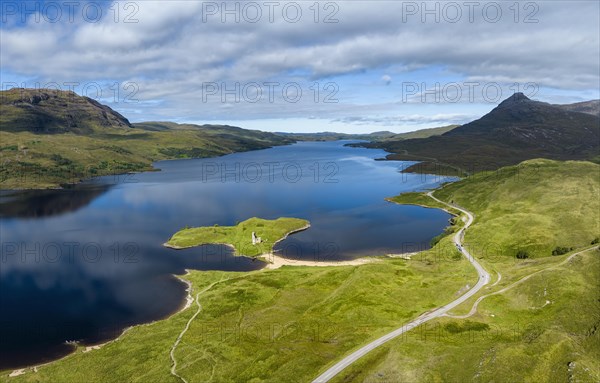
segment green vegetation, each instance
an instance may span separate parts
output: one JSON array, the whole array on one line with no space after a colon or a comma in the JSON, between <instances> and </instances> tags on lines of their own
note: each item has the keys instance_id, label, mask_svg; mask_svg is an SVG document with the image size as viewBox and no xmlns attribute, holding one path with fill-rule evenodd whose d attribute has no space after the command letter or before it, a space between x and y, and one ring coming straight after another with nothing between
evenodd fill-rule
<instances>
[{"instance_id":1,"label":"green vegetation","mask_svg":"<svg viewBox=\"0 0 600 383\"><path fill-rule=\"evenodd\" d=\"M409 193L404 193L398 196L386 198L386 200L392 202L400 204L404 204L421 206L446 210L453 214L459 214L458 210L453 210L448 208L447 206L432 199L423 192L407 192Z\"/></svg>"},{"instance_id":2,"label":"green vegetation","mask_svg":"<svg viewBox=\"0 0 600 383\"><path fill-rule=\"evenodd\" d=\"M363 358L340 374L333 382L403 382L408 381L447 382L555 382L559 381L596 382L600 380L600 370L597 362L600 358L599 334L600 320L600 251L592 250L575 258L561 267L535 275L516 287L505 292L485 299L479 305L478 312L469 319L440 318L421 326L402 337L392 341ZM531 263L528 267L532 272L536 267Z\"/></svg>"},{"instance_id":3,"label":"green vegetation","mask_svg":"<svg viewBox=\"0 0 600 383\"><path fill-rule=\"evenodd\" d=\"M416 138L426 138L437 135L441 135L454 129L460 125L449 125L441 127L425 129L404 133L397 134L389 131L384 131L374 132L367 134L354 134L331 132L307 133L275 133L281 136L291 138L300 141L324 141L347 140L358 140L387 141L402 140Z\"/></svg>"},{"instance_id":4,"label":"green vegetation","mask_svg":"<svg viewBox=\"0 0 600 383\"><path fill-rule=\"evenodd\" d=\"M232 227L222 227L217 225L210 227L184 228L173 235L164 245L178 249L199 246L205 244L225 244L232 245L235 249L236 255L257 256L272 252L274 244L291 233L303 230L309 227L309 222L305 220L294 218L279 218L275 220L267 220L254 217L240 223ZM252 244L252 232L260 239L259 243Z\"/></svg>"},{"instance_id":5,"label":"green vegetation","mask_svg":"<svg viewBox=\"0 0 600 383\"><path fill-rule=\"evenodd\" d=\"M444 201L452 201L476 214L476 223L465 235L465 243L477 253L491 261L499 256L504 257L514 257L518 251L525 251L532 258L550 256L556 247L581 248L588 246L600 232L600 224L597 213L600 209L600 166L594 163L569 161L563 162L548 160L529 160L518 165L503 168L498 171L480 173L452 184L447 184L433 194Z\"/></svg>"},{"instance_id":6,"label":"green vegetation","mask_svg":"<svg viewBox=\"0 0 600 383\"><path fill-rule=\"evenodd\" d=\"M0 127L3 132L30 132L44 134L51 134L70 133L84 135L98 133L104 130L124 130L132 127L129 121L124 117L110 108L89 98L80 96L70 91L63 91L48 89L12 89L5 91L0 91Z\"/></svg>"},{"instance_id":7,"label":"green vegetation","mask_svg":"<svg viewBox=\"0 0 600 383\"><path fill-rule=\"evenodd\" d=\"M600 372L597 362L600 358L600 254L596 248L570 258L573 249L582 249L599 242L600 166L590 162L531 160L491 172L481 172L434 191L436 197L474 212L475 222L465 235L465 246L495 277L494 282L449 314L456 316L468 315L477 298L485 296L471 317L443 317L423 325L367 355L336 378L336 382L375 381L519 381L542 382L566 381L599 382ZM245 381L255 382L308 381L344 355L429 310L449 302L474 283L477 274L456 249L449 236L463 221L457 215L447 230L433 242L436 246L409 259L386 259L366 265L315 268L291 267L247 273L193 271L185 277L192 283L192 293L199 303L165 320L133 328L117 340L91 352L78 351L61 360L13 378L2 372L0 381L15 382L59 381L64 382L180 381L171 374L171 347L196 311L202 307L173 354L177 362L176 373L190 381ZM99 173L125 166L145 166L150 163L147 156L186 156L194 153L196 139L209 151L218 150L216 142L229 139L226 132L212 140L199 130L165 123L150 123L140 127L89 138L71 133L47 135L2 131L2 170L8 164L60 172L82 164L94 166ZM253 218L234 227L187 228L175 234L167 244L179 247L197 246L203 243L231 243L238 253L253 256L268 252L281 236L308 223L301 220L269 221ZM445 208L424 193L409 193L388 199L393 202ZM506 151L495 146L476 153L469 159ZM251 245L252 230L264 240L261 244ZM44 178L49 185L63 176L56 174ZM86 157L96 150L104 153L95 158ZM487 139L474 143L489 144Z\"/></svg>"},{"instance_id":8,"label":"green vegetation","mask_svg":"<svg viewBox=\"0 0 600 383\"><path fill-rule=\"evenodd\" d=\"M219 156L235 152L262 149L277 145L290 143L279 139L249 138L230 139L217 132L213 134L195 130L149 131L130 128L127 130L106 134L78 135L70 133L56 134L38 134L27 132L15 133L0 131L0 141L5 147L20 148L16 150L0 150L0 188L5 189L49 188L69 183L76 183L83 179L103 175L112 175L133 172L153 170L152 163L164 159Z\"/></svg>"},{"instance_id":9,"label":"green vegetation","mask_svg":"<svg viewBox=\"0 0 600 383\"><path fill-rule=\"evenodd\" d=\"M523 250L518 250L515 256L518 259L527 259L529 258L529 254L528 252Z\"/></svg>"},{"instance_id":10,"label":"green vegetation","mask_svg":"<svg viewBox=\"0 0 600 383\"><path fill-rule=\"evenodd\" d=\"M306 382L315 377L318 370L336 358L402 324L423 312L443 304L457 296L458 291L476 278L476 273L463 257L441 259L440 253L458 254L449 241L443 239L435 249L425 252L411 261L400 259L386 259L379 262L360 266L316 267L287 266L279 269L244 273L211 271L207 272L193 271L184 277L192 283L194 297L213 283L212 287L198 296L202 309L174 352L178 374L190 382ZM132 328L119 339L96 350L84 353L82 348L63 359L16 377L8 378L9 371L1 374L0 381L13 383L46 381L61 382L179 382L170 374L171 362L169 353L176 339L198 307L193 306L165 320Z\"/></svg>"},{"instance_id":11,"label":"green vegetation","mask_svg":"<svg viewBox=\"0 0 600 383\"><path fill-rule=\"evenodd\" d=\"M594 248L567 261L570 254L549 256L556 246L585 247L599 237L597 224L598 164L535 160L491 174L482 174L447 185L433 193L440 199L463 206L476 213L476 221L466 234L467 248L491 271L503 275L450 314L467 315L477 297L495 292L480 303L474 315L464 319L447 317L428 322L368 354L337 377L336 382L375 381L487 381L493 380L551 382L556 380L590 382L599 381L600 335L600 253ZM454 299L477 275L455 248L449 236L443 236L433 249L414 256L411 260L385 259L373 264L321 268L291 267L247 273L193 271L185 278L192 282L192 296L197 296L202 308L175 350L176 372L189 381L309 381L339 358L423 313ZM82 349L63 359L10 379L5 371L0 382L74 381L179 381L170 374L171 362L169 353L174 342L198 307L194 306L165 320L137 327L100 349L84 353ZM396 202L441 207L424 193L411 193L390 199ZM476 246L499 237L503 241L491 247ZM529 253L528 258L516 259L518 251ZM453 218L456 227L462 220Z\"/></svg>"},{"instance_id":12,"label":"green vegetation","mask_svg":"<svg viewBox=\"0 0 600 383\"><path fill-rule=\"evenodd\" d=\"M552 251L552 255L554 256L559 255L563 255L568 253L569 252L574 250L574 248L572 247L570 248L558 246Z\"/></svg>"},{"instance_id":13,"label":"green vegetation","mask_svg":"<svg viewBox=\"0 0 600 383\"><path fill-rule=\"evenodd\" d=\"M293 141L274 134L228 126L210 125L199 125L152 122L131 125L125 118L109 108L90 99L68 92L44 90L17 89L0 93L0 189L54 188L64 184L75 183L90 177L153 170L152 163L159 160L179 158L198 158L219 156L236 152L268 148L277 145L289 144Z\"/></svg>"},{"instance_id":14,"label":"green vegetation","mask_svg":"<svg viewBox=\"0 0 600 383\"><path fill-rule=\"evenodd\" d=\"M482 300L473 315L465 319L441 318L425 324L371 353L336 377L335 382L374 381L519 381L542 382L568 381L597 382L600 378L600 370L596 361L600 358L599 328L600 324L600 251L595 247L569 260L572 248L586 248L598 238L598 195L600 190L599 165L586 162L561 162L546 160L532 160L494 173L480 174L443 187L435 192L436 197L449 202L453 201L475 213L476 221L466 234L466 247L490 270L496 271L502 278L453 311L453 315L467 315L478 297L496 292ZM405 197L401 196L391 199L399 202L427 204L426 195L412 193ZM565 255L550 256L552 248L564 248L558 243L570 243ZM430 207L439 204L431 200Z\"/></svg>"}]
</instances>

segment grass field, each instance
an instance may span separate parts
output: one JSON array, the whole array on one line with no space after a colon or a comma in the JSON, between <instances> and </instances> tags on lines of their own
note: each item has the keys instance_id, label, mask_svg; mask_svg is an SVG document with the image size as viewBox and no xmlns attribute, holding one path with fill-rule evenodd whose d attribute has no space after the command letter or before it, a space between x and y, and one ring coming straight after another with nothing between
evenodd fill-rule
<instances>
[{"instance_id":1,"label":"grass field","mask_svg":"<svg viewBox=\"0 0 600 383\"><path fill-rule=\"evenodd\" d=\"M236 255L255 256L271 253L273 249L274 244L287 236L288 234L305 229L309 227L309 222L305 220L294 218L279 218L275 220L267 220L254 217L239 223L235 226L229 227L216 225L211 227L186 228L179 231L172 236L165 244L165 246L179 249L203 245L204 244L226 244L234 247ZM260 243L252 244L252 232L261 239Z\"/></svg>"},{"instance_id":2,"label":"grass field","mask_svg":"<svg viewBox=\"0 0 600 383\"><path fill-rule=\"evenodd\" d=\"M454 254L454 248L448 240L442 240L436 249L426 252L414 260L386 259L376 263L358 266L322 267L291 267L247 273L191 271L185 278L192 282L194 296L212 283L218 283L198 296L202 309L174 353L178 366L176 372L190 382L305 382L316 376L316 372L323 366L354 348L402 324L417 315L454 298L462 288L476 278L476 274L460 255L441 261L436 251ZM165 320L132 328L118 340L86 353L81 349L63 359L16 377L8 378L8 371L1 374L0 381L13 382L178 382L170 373L171 363L169 352L177 337L198 308L193 306Z\"/></svg>"},{"instance_id":3,"label":"grass field","mask_svg":"<svg viewBox=\"0 0 600 383\"><path fill-rule=\"evenodd\" d=\"M545 160L533 160L496 172L477 175L443 187L434 193L439 199L459 204L475 213L477 219L465 236L466 246L494 276L494 283L449 314L467 316L478 297L508 289L504 292L483 298L472 316L465 318L445 318L432 321L397 339L365 357L336 377L335 382L441 381L458 382L515 382L550 382L565 381L596 382L600 380L600 333L600 253L596 247L565 262L573 252L553 257L551 250L558 245L587 249L598 235L598 207L600 192L599 165L586 162L560 162ZM411 193L390 199L396 202L436 207L440 204L421 193ZM524 249L529 257L520 259L515 257L517 249Z\"/></svg>"},{"instance_id":4,"label":"grass field","mask_svg":"<svg viewBox=\"0 0 600 383\"><path fill-rule=\"evenodd\" d=\"M514 259L518 251L526 252L529 259L550 256L556 247L580 248L590 245L591 241L600 236L600 221L597 216L600 209L600 166L590 162L539 160L529 160L515 166L506 167L492 172L480 173L453 184L448 184L433 194L437 197L448 202L452 201L475 213L477 222L466 234L465 242L479 256L495 258L500 256Z\"/></svg>"},{"instance_id":5,"label":"grass field","mask_svg":"<svg viewBox=\"0 0 600 383\"><path fill-rule=\"evenodd\" d=\"M367 355L335 378L335 382L514 382L599 381L600 335L600 253L595 247L566 261L573 252L557 256L550 255L555 245L587 249L598 234L599 165L583 162L534 161L497 172L477 175L443 187L433 194L444 201L456 203L475 213L475 223L466 232L466 246L492 274L492 284L450 313L455 316L468 314L476 298L503 290L482 300L473 315L467 318L444 317L425 324ZM316 268L290 267L246 273L192 271L188 276L201 309L194 305L164 321L135 327L118 340L85 354L82 348L66 358L10 379L7 371L1 374L0 382L123 382L178 382L170 372L172 361L168 353L191 317L198 312L173 354L177 364L176 373L191 382L307 382L351 351L402 325L420 314L455 299L476 281L476 272L454 247L449 236L442 237L431 250L415 255L411 260L387 259L366 265ZM411 193L391 201L441 207L426 195ZM528 258L515 258L517 249L527 250ZM456 228L462 220L454 220Z\"/></svg>"},{"instance_id":6,"label":"grass field","mask_svg":"<svg viewBox=\"0 0 600 383\"><path fill-rule=\"evenodd\" d=\"M333 380L335 382L573 382L598 382L600 378L600 341L598 329L600 325L600 252L595 249L574 258L563 266L537 274L507 292L483 299L475 316L465 319L444 318L432 321L399 338L392 341L359 361ZM529 264L529 272L539 268Z\"/></svg>"}]
</instances>

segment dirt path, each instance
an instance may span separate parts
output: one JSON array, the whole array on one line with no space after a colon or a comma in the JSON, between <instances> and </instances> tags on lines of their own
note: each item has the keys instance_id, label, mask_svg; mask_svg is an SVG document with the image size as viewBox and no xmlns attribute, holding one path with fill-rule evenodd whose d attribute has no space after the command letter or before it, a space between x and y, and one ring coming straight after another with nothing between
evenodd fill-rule
<instances>
[{"instance_id":1,"label":"dirt path","mask_svg":"<svg viewBox=\"0 0 600 383\"><path fill-rule=\"evenodd\" d=\"M223 282L234 278L228 279L222 279L214 282L196 294L195 301L197 306L197 310L191 318L189 319L184 328L178 336L170 351L170 356L172 363L171 371L170 371L172 375L180 379L183 383L188 383L186 379L179 375L176 370L177 368L177 362L174 354L177 347L181 341L183 337L188 330L191 324L194 320L200 313L202 311L202 307L199 301L199 296L212 288L216 285Z\"/></svg>"},{"instance_id":2,"label":"dirt path","mask_svg":"<svg viewBox=\"0 0 600 383\"><path fill-rule=\"evenodd\" d=\"M568 262L573 258L578 255L595 248L597 246L594 246L577 252L571 255L560 263L532 273L523 277L517 281L506 287L502 289L495 292L484 295L478 298L474 303L471 309L468 314L462 315L453 315L447 313L443 315L453 318L460 319L464 319L470 317L476 313L478 308L479 303L488 297L494 295L501 294L513 288L532 277L540 273L552 270L557 268L563 265ZM500 274L498 273L499 277L498 281L491 286L495 286L500 280Z\"/></svg>"}]
</instances>

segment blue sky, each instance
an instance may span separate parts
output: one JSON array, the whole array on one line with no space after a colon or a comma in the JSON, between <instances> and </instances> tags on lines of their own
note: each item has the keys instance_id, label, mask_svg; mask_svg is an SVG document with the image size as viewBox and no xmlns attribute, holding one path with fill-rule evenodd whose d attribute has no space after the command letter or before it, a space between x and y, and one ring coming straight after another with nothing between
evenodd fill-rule
<instances>
[{"instance_id":1,"label":"blue sky","mask_svg":"<svg viewBox=\"0 0 600 383\"><path fill-rule=\"evenodd\" d=\"M554 103L567 103L600 98L600 4L594 1L497 2L473 2L469 8L462 2L427 2L371 1L302 2L98 1L1 2L0 73L3 90L15 86L69 88L107 104L134 121L162 120L199 123L224 123L273 131L320 131L365 132L388 130L399 132L470 121L483 115L517 89L538 100Z\"/></svg>"}]
</instances>

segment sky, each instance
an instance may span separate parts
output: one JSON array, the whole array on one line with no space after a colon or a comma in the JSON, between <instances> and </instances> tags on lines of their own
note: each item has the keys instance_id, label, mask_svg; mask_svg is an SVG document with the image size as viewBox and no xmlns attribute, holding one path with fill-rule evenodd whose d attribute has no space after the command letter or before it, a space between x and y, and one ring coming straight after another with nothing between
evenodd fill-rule
<instances>
[{"instance_id":1,"label":"sky","mask_svg":"<svg viewBox=\"0 0 600 383\"><path fill-rule=\"evenodd\" d=\"M3 90L18 87L72 90L106 104L133 121L168 121L194 123L220 123L270 131L305 132L330 131L357 133L387 130L401 132L451 124L462 124L482 116L517 90L533 99L553 103L570 103L600 98L600 1L427 1L233 1L13 1L0 2L0 80Z\"/></svg>"}]
</instances>

